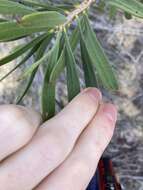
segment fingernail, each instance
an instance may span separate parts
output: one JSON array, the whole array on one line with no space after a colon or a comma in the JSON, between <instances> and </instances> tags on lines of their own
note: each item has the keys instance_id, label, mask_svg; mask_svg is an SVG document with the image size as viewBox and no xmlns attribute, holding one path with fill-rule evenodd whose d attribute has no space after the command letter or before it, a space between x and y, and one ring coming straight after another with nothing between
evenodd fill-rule
<instances>
[{"instance_id":1,"label":"fingernail","mask_svg":"<svg viewBox=\"0 0 143 190\"><path fill-rule=\"evenodd\" d=\"M92 96L90 97L97 101L98 100L102 100L102 95L100 91L98 89L94 88L89 88L85 90L84 89L84 93L86 93L90 96Z\"/></svg>"},{"instance_id":2,"label":"fingernail","mask_svg":"<svg viewBox=\"0 0 143 190\"><path fill-rule=\"evenodd\" d=\"M103 111L105 115L108 119L109 120L113 123L115 123L117 119L117 111L116 107L112 104L104 104Z\"/></svg>"}]
</instances>

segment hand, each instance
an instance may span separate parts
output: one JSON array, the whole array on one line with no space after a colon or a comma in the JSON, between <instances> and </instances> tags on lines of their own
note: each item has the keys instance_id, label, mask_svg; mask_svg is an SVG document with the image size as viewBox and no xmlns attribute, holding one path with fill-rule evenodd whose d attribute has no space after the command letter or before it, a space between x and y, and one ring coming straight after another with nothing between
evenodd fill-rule
<instances>
[{"instance_id":1,"label":"hand","mask_svg":"<svg viewBox=\"0 0 143 190\"><path fill-rule=\"evenodd\" d=\"M102 154L112 137L115 125L117 114L116 108L111 104L103 103L101 94L96 88L88 88L78 95L66 108L53 118L41 125L42 120L40 114L31 109L20 106L12 105L4 105L0 106L0 184L0 189L3 190L80 190L85 190L95 172L99 160Z\"/></svg>"}]
</instances>

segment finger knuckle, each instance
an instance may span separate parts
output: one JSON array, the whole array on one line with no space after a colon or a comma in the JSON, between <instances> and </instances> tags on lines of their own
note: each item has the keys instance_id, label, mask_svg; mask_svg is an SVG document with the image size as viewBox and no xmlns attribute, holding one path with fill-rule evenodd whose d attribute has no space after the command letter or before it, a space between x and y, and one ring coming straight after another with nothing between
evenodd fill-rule
<instances>
[{"instance_id":1,"label":"finger knuckle","mask_svg":"<svg viewBox=\"0 0 143 190\"><path fill-rule=\"evenodd\" d=\"M69 149L69 148L63 137L59 134L49 130L48 132L49 133L45 135L42 141L43 146L40 148L40 154L42 158L43 159L47 161L49 164L49 162L51 163L55 163L58 159L58 161L62 160L61 161L68 155Z\"/></svg>"}]
</instances>

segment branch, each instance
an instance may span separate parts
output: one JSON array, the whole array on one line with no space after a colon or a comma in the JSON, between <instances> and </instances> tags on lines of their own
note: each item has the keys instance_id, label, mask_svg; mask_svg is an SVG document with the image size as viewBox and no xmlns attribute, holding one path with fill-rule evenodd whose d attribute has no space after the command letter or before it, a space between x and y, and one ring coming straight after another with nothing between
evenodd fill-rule
<instances>
[{"instance_id":1,"label":"branch","mask_svg":"<svg viewBox=\"0 0 143 190\"><path fill-rule=\"evenodd\" d=\"M84 0L80 5L76 6L76 9L68 14L67 19L67 21L62 25L59 27L63 29L64 28L71 23L74 19L76 17L81 13L85 11L85 10L89 8L92 3L96 1L94 0Z\"/></svg>"}]
</instances>

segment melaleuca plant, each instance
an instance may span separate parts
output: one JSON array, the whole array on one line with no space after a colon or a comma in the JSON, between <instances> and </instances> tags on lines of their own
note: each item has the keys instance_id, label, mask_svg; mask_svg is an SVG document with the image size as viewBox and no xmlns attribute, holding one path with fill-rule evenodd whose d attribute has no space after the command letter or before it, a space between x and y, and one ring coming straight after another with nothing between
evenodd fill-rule
<instances>
[{"instance_id":1,"label":"melaleuca plant","mask_svg":"<svg viewBox=\"0 0 143 190\"><path fill-rule=\"evenodd\" d=\"M29 42L25 43L18 47L8 55L0 60L0 66L4 65L22 56L20 63L0 79L2 81L23 64L27 62L33 56L33 64L26 69L20 78L22 80L29 78L28 82L23 91L17 99L18 104L24 97L31 86L37 72L40 67L44 67L44 76L41 95L41 106L44 121L45 120L55 115L55 90L56 82L61 72L66 68L66 76L68 95L68 100L71 101L80 91L80 86L79 77L77 71L75 55L78 44L80 44L81 59L82 59L85 83L85 87L96 87L100 83L105 88L113 92L118 90L118 83L110 63L95 34L89 20L88 11L89 7L93 5L98 9L102 9L106 8L112 17L118 9L124 12L127 18L134 16L141 18L143 18L143 5L141 1L133 0L101 0L97 2L94 0L85 0L78 4L71 3L61 4L55 4L48 1L47 3L43 3L33 0L0 0L0 15L2 15L0 22L0 42L9 42L25 38L30 38ZM71 31L71 27L73 22L75 23L75 29Z\"/></svg>"}]
</instances>

